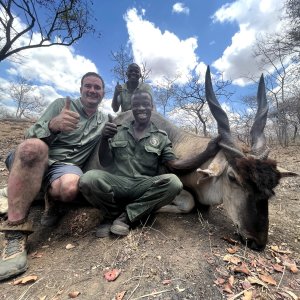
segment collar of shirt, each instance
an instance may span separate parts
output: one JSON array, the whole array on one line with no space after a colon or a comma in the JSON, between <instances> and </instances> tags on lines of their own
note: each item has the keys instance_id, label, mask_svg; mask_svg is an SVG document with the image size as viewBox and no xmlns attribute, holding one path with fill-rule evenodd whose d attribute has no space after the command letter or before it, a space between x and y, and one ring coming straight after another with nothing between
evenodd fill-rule
<instances>
[{"instance_id":1,"label":"collar of shirt","mask_svg":"<svg viewBox=\"0 0 300 300\"><path fill-rule=\"evenodd\" d=\"M81 98L79 98L74 101L76 104L80 112L81 113L87 118L89 118L89 116L85 113L83 103L82 105ZM103 115L99 110L98 108L97 110L93 116L96 114L96 118L98 124L99 123L103 122Z\"/></svg>"},{"instance_id":2,"label":"collar of shirt","mask_svg":"<svg viewBox=\"0 0 300 300\"><path fill-rule=\"evenodd\" d=\"M136 89L139 89L143 83L144 82L139 81L138 85ZM124 90L128 91L127 82L126 82L123 87Z\"/></svg>"},{"instance_id":3,"label":"collar of shirt","mask_svg":"<svg viewBox=\"0 0 300 300\"><path fill-rule=\"evenodd\" d=\"M152 133L159 132L158 128L156 127L154 123L150 122L150 126L147 129L143 138L149 137L151 134ZM128 134L129 132L134 138L134 134L133 125L134 121L132 121L128 123L128 122L122 124L121 127L128 130Z\"/></svg>"}]
</instances>

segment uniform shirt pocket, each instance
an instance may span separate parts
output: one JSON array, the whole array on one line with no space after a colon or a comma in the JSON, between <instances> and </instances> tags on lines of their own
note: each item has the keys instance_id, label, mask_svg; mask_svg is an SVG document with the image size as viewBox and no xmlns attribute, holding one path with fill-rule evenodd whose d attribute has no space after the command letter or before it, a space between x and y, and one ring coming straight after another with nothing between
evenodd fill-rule
<instances>
[{"instance_id":1,"label":"uniform shirt pocket","mask_svg":"<svg viewBox=\"0 0 300 300\"><path fill-rule=\"evenodd\" d=\"M128 141L112 141L111 144L112 150L116 159L123 159L128 157Z\"/></svg>"},{"instance_id":2,"label":"uniform shirt pocket","mask_svg":"<svg viewBox=\"0 0 300 300\"><path fill-rule=\"evenodd\" d=\"M154 147L150 145L145 145L145 156L146 156L142 163L144 165L144 169L146 166L150 170L155 173L157 172L158 165L161 153L161 150L158 148Z\"/></svg>"},{"instance_id":3,"label":"uniform shirt pocket","mask_svg":"<svg viewBox=\"0 0 300 300\"><path fill-rule=\"evenodd\" d=\"M157 148L150 145L145 145L145 148L146 152L153 155L157 158L157 156L160 156L161 152L161 150Z\"/></svg>"}]
</instances>

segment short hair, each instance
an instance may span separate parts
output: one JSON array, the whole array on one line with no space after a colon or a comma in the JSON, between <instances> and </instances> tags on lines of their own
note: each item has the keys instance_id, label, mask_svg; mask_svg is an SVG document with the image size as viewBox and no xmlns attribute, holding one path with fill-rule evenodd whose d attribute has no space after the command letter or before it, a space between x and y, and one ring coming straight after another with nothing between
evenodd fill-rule
<instances>
[{"instance_id":1,"label":"short hair","mask_svg":"<svg viewBox=\"0 0 300 300\"><path fill-rule=\"evenodd\" d=\"M128 71L130 67L137 67L141 73L141 69L139 65L135 63L132 63L128 65L127 70Z\"/></svg>"},{"instance_id":2,"label":"short hair","mask_svg":"<svg viewBox=\"0 0 300 300\"><path fill-rule=\"evenodd\" d=\"M154 105L153 101L153 97L151 93L149 91L141 90L135 90L132 95L131 97L131 101L132 100L134 96L140 95L145 93L149 95L151 100L152 105Z\"/></svg>"},{"instance_id":3,"label":"short hair","mask_svg":"<svg viewBox=\"0 0 300 300\"><path fill-rule=\"evenodd\" d=\"M81 87L83 84L83 80L87 77L91 76L99 78L101 80L103 87L104 90L105 88L105 84L103 79L98 73L94 72L88 72L82 76L81 81Z\"/></svg>"}]
</instances>

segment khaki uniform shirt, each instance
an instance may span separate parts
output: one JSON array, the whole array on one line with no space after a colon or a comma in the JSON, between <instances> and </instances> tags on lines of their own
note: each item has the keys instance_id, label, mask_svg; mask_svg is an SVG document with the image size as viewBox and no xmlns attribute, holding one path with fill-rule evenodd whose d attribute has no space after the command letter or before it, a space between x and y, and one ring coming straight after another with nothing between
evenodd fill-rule
<instances>
[{"instance_id":1,"label":"khaki uniform shirt","mask_svg":"<svg viewBox=\"0 0 300 300\"><path fill-rule=\"evenodd\" d=\"M101 132L108 117L98 110L93 116L88 117L84 111L80 99L76 100L71 102L70 110L77 112L81 117L76 129L70 132L62 132L56 135L55 138L49 147L49 165L50 165L57 161L78 166L82 168L84 164L94 149L99 140ZM51 103L37 122L32 126L28 130L25 137L28 138L37 138L42 139L50 136L51 134L48 127L49 121L54 117L58 115L65 106L65 98L60 98Z\"/></svg>"},{"instance_id":2,"label":"khaki uniform shirt","mask_svg":"<svg viewBox=\"0 0 300 300\"><path fill-rule=\"evenodd\" d=\"M118 126L118 132L110 141L110 147L113 155L115 171L114 171L116 175L131 177L156 176L158 173L158 169L159 165L167 161L177 159L172 149L172 145L165 131L157 129L157 128L152 122L144 137L139 140L135 140L133 129L133 121L129 124L125 124Z\"/></svg>"},{"instance_id":3,"label":"khaki uniform shirt","mask_svg":"<svg viewBox=\"0 0 300 300\"><path fill-rule=\"evenodd\" d=\"M140 81L136 89L132 92L129 91L126 83L122 85L122 91L118 97L118 103L119 101L121 108L122 113L131 109L131 97L134 91L140 90L149 92L152 96L153 99L153 92L151 86L148 84Z\"/></svg>"}]
</instances>

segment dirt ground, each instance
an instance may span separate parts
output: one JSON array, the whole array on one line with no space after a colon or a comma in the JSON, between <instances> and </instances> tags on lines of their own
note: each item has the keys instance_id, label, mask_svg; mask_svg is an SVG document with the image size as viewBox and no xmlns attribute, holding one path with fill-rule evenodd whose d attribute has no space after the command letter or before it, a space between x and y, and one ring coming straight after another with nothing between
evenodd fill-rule
<instances>
[{"instance_id":1,"label":"dirt ground","mask_svg":"<svg viewBox=\"0 0 300 300\"><path fill-rule=\"evenodd\" d=\"M239 242L233 226L223 211L222 206L213 207L208 214L197 210L187 215L157 214L136 228L125 238L108 237L99 240L95 236L95 228L100 216L98 211L90 207L70 207L68 213L55 228L43 228L39 223L43 208L43 203L34 204L30 216L34 221L36 230L29 238L29 270L16 279L25 278L30 281L23 284L11 279L0 284L0 299L35 299L39 300L58 299L98 299L102 300L155 299L171 300L200 299L244 299L298 299L300 292L300 200L299 192L300 177L282 179L276 190L276 196L270 200L270 229L269 242L264 252L251 251ZM6 153L22 140L23 132L30 123L20 122L0 121L0 187L5 186L8 174L4 165ZM300 155L299 146L292 146L285 149L278 147L272 147L270 156L278 161L278 165L300 174ZM108 281L104 275L113 277L118 273L118 277L113 281Z\"/></svg>"}]
</instances>

